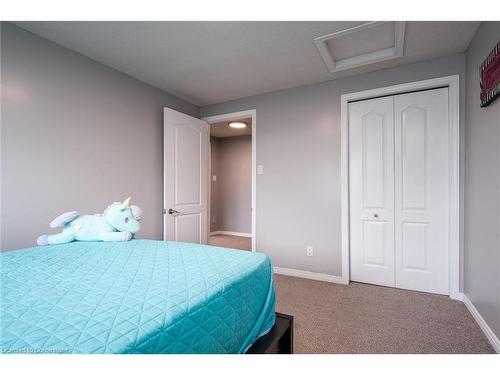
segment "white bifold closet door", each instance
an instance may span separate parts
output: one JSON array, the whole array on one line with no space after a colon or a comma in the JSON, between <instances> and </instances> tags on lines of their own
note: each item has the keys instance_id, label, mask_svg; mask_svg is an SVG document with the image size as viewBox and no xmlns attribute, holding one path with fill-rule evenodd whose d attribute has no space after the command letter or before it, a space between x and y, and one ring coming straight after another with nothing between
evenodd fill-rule
<instances>
[{"instance_id":1,"label":"white bifold closet door","mask_svg":"<svg viewBox=\"0 0 500 375\"><path fill-rule=\"evenodd\" d=\"M351 280L389 286L395 286L394 260L395 256L394 219L394 142L393 96L376 99L362 101L349 104L349 140L350 218L350 250Z\"/></svg>"},{"instance_id":2,"label":"white bifold closet door","mask_svg":"<svg viewBox=\"0 0 500 375\"><path fill-rule=\"evenodd\" d=\"M351 280L401 288L444 294L448 294L449 240L449 201L450 187L448 99L448 88L443 88L361 101L349 104L349 175L350 225L350 254Z\"/></svg>"}]
</instances>

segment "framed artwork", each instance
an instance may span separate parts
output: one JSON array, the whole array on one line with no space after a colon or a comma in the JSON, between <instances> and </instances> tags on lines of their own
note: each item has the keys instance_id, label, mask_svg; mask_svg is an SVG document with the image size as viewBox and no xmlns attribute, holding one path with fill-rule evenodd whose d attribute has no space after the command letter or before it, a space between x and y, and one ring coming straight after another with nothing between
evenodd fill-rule
<instances>
[{"instance_id":1,"label":"framed artwork","mask_svg":"<svg viewBox=\"0 0 500 375\"><path fill-rule=\"evenodd\" d=\"M500 40L480 66L480 89L481 87L480 97L481 107L489 106L500 94Z\"/></svg>"}]
</instances>

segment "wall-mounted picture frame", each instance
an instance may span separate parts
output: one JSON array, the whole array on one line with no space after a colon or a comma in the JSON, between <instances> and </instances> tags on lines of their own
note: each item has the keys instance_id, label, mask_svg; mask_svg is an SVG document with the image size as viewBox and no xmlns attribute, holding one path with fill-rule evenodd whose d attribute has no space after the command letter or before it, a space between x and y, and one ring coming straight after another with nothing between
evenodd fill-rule
<instances>
[{"instance_id":1,"label":"wall-mounted picture frame","mask_svg":"<svg viewBox=\"0 0 500 375\"><path fill-rule=\"evenodd\" d=\"M485 107L492 103L500 94L500 41L499 41L480 66L480 89L481 87L480 97L481 107Z\"/></svg>"}]
</instances>

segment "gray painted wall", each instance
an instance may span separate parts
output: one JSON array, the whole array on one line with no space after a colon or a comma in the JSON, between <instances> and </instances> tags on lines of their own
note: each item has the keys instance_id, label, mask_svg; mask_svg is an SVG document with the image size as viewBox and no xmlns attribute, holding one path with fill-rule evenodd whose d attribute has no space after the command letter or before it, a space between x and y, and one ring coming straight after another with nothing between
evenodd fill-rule
<instances>
[{"instance_id":1,"label":"gray painted wall","mask_svg":"<svg viewBox=\"0 0 500 375\"><path fill-rule=\"evenodd\" d=\"M162 108L166 106L198 117L199 109L191 104L10 24L3 22L1 26L2 82L1 125L1 250L10 250L34 245L37 235L49 232L48 223L58 214L70 210L78 210L84 213L102 212L113 201L122 200L129 195L144 209L143 225L138 237L162 239Z\"/></svg>"},{"instance_id":2,"label":"gray painted wall","mask_svg":"<svg viewBox=\"0 0 500 375\"><path fill-rule=\"evenodd\" d=\"M483 22L466 52L467 72L465 151L465 281L464 291L497 336L500 337L500 98L487 107L480 109L479 92L479 66L500 38L500 22Z\"/></svg>"},{"instance_id":3,"label":"gray painted wall","mask_svg":"<svg viewBox=\"0 0 500 375\"><path fill-rule=\"evenodd\" d=\"M264 175L257 175L257 202L256 249L272 256L274 265L283 267L340 276L341 272L340 147L340 94L456 74L461 76L461 102L464 103L465 54L458 55L431 60L337 80L245 98L201 108L201 115L206 116L252 109L257 109L256 137L257 163L264 165ZM306 257L306 248L309 244L314 246L314 257ZM465 115L462 111L462 124Z\"/></svg>"},{"instance_id":4,"label":"gray painted wall","mask_svg":"<svg viewBox=\"0 0 500 375\"><path fill-rule=\"evenodd\" d=\"M211 218L216 217L216 222L211 221L211 231L229 231L251 234L251 158L252 154L251 143L252 141L251 136L235 136L237 137L211 138L212 144L212 157L211 161L212 169L212 174L217 176L216 181L211 181Z\"/></svg>"}]
</instances>

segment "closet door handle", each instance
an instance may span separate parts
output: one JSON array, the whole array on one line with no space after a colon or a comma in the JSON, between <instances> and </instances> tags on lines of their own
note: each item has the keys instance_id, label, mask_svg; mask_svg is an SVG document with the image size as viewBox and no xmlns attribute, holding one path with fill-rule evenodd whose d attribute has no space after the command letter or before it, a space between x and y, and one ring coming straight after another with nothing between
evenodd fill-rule
<instances>
[{"instance_id":1,"label":"closet door handle","mask_svg":"<svg viewBox=\"0 0 500 375\"><path fill-rule=\"evenodd\" d=\"M174 209L170 208L168 211L168 214L172 215L175 214L179 214L180 212Z\"/></svg>"}]
</instances>

